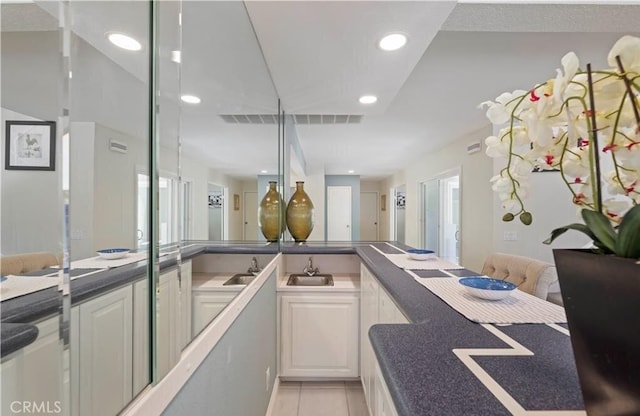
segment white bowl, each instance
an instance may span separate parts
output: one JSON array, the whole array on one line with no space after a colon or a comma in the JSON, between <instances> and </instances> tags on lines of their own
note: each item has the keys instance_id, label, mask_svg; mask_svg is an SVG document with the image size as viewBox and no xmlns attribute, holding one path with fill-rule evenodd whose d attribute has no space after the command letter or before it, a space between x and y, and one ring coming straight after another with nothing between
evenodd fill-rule
<instances>
[{"instance_id":1,"label":"white bowl","mask_svg":"<svg viewBox=\"0 0 640 416\"><path fill-rule=\"evenodd\" d=\"M407 250L407 254L410 259L423 261L421 260L427 260L436 257L434 252L430 250L416 249L409 249L411 250Z\"/></svg>"},{"instance_id":2,"label":"white bowl","mask_svg":"<svg viewBox=\"0 0 640 416\"><path fill-rule=\"evenodd\" d=\"M472 276L459 279L459 283L466 289L468 293L475 297L487 300L500 300L509 296L515 290L517 286L513 283L502 280L479 276Z\"/></svg>"},{"instance_id":3,"label":"white bowl","mask_svg":"<svg viewBox=\"0 0 640 416\"><path fill-rule=\"evenodd\" d=\"M130 251L130 249L122 248L110 248L112 249L108 249L98 250L97 252L101 258L108 260L110 260L122 258L126 256Z\"/></svg>"}]
</instances>

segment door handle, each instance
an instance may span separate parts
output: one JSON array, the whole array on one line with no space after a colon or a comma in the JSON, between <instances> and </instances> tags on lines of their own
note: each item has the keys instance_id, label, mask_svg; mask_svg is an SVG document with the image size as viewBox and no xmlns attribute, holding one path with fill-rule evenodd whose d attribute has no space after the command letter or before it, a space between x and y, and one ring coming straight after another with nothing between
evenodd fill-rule
<instances>
[{"instance_id":1,"label":"door handle","mask_svg":"<svg viewBox=\"0 0 640 416\"><path fill-rule=\"evenodd\" d=\"M456 230L454 235L455 241L459 241L459 230Z\"/></svg>"}]
</instances>

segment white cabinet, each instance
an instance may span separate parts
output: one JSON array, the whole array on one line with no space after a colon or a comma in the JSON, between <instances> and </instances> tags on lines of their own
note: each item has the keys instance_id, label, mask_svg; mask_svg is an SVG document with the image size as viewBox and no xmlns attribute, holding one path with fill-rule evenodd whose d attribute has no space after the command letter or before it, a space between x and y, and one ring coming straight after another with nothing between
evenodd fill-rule
<instances>
[{"instance_id":1,"label":"white cabinet","mask_svg":"<svg viewBox=\"0 0 640 416\"><path fill-rule=\"evenodd\" d=\"M368 336L368 331L372 325L382 323L408 323L407 319L374 276L363 264L361 270L361 322L362 328L360 333L361 357L361 375L366 402L369 408L369 412L372 416L395 415L395 411L386 386L379 371L376 358Z\"/></svg>"},{"instance_id":2,"label":"white cabinet","mask_svg":"<svg viewBox=\"0 0 640 416\"><path fill-rule=\"evenodd\" d=\"M198 335L236 296L238 292L234 291L194 291L192 303L193 308L192 325L192 333L194 337Z\"/></svg>"},{"instance_id":3,"label":"white cabinet","mask_svg":"<svg viewBox=\"0 0 640 416\"><path fill-rule=\"evenodd\" d=\"M408 320L406 318L383 288L380 288L378 297L379 301L378 305L379 309L379 319L378 323L408 323Z\"/></svg>"},{"instance_id":4,"label":"white cabinet","mask_svg":"<svg viewBox=\"0 0 640 416\"><path fill-rule=\"evenodd\" d=\"M182 348L185 343L183 331L184 322L188 319L182 309L186 303L183 299L185 287L181 293L177 267L161 272L156 293L156 359L158 380L165 376L179 360ZM133 310L134 308L133 323L133 395L138 394L149 382L149 322L148 307L149 299L147 278L133 284L134 295ZM190 272L188 273L188 282L182 283L190 288Z\"/></svg>"},{"instance_id":5,"label":"white cabinet","mask_svg":"<svg viewBox=\"0 0 640 416\"><path fill-rule=\"evenodd\" d=\"M281 314L280 327L281 342L280 375L286 377L338 378L358 377L359 373L358 353L359 301L357 294L349 293L323 294L297 293L281 296L280 310Z\"/></svg>"},{"instance_id":6,"label":"white cabinet","mask_svg":"<svg viewBox=\"0 0 640 416\"><path fill-rule=\"evenodd\" d=\"M72 363L72 381L77 377L72 388L72 400L78 405L72 406L74 414L95 416L116 414L132 399L132 355L133 351L132 334L132 313L133 295L132 285L121 288L107 293L72 308L71 328L78 328L72 334L71 345ZM82 339L78 338L81 333Z\"/></svg>"},{"instance_id":7,"label":"white cabinet","mask_svg":"<svg viewBox=\"0 0 640 416\"><path fill-rule=\"evenodd\" d=\"M360 335L361 355L361 376L365 397L370 398L375 394L374 388L374 368L375 358L368 336L368 332L371 326L378 322L379 285L364 265L361 265L361 331ZM370 413L373 414L373 407L376 403L372 400L368 400Z\"/></svg>"},{"instance_id":8,"label":"white cabinet","mask_svg":"<svg viewBox=\"0 0 640 416\"><path fill-rule=\"evenodd\" d=\"M180 301L179 312L180 310L179 329L180 335L179 350L181 351L191 341L192 325L192 263L190 259L181 264L181 276L179 288L180 295L179 296Z\"/></svg>"},{"instance_id":9,"label":"white cabinet","mask_svg":"<svg viewBox=\"0 0 640 416\"><path fill-rule=\"evenodd\" d=\"M0 414L10 415L24 412L21 404L36 406L44 412L49 411L61 414L64 408L68 410L68 405L64 403L62 385L63 387L63 367L62 363L63 351L59 331L59 317L55 316L37 324L38 330L38 337L29 345L3 358L0 368L0 374L2 390ZM34 414L42 414L39 410Z\"/></svg>"},{"instance_id":10,"label":"white cabinet","mask_svg":"<svg viewBox=\"0 0 640 416\"><path fill-rule=\"evenodd\" d=\"M375 398L376 402L375 409L375 413L371 416L398 416L391 397L379 367L376 364L375 373Z\"/></svg>"},{"instance_id":11,"label":"white cabinet","mask_svg":"<svg viewBox=\"0 0 640 416\"><path fill-rule=\"evenodd\" d=\"M179 351L178 347L179 339L181 333L178 329L180 315L178 311L179 309L179 295L178 270L177 267L160 274L158 289L156 293L156 311L157 316L156 327L156 364L158 380L164 377L179 359Z\"/></svg>"},{"instance_id":12,"label":"white cabinet","mask_svg":"<svg viewBox=\"0 0 640 416\"><path fill-rule=\"evenodd\" d=\"M133 302L133 396L135 396L143 390L146 385L150 383L149 372L149 313L148 280L145 278L134 283L133 288L134 295Z\"/></svg>"}]
</instances>

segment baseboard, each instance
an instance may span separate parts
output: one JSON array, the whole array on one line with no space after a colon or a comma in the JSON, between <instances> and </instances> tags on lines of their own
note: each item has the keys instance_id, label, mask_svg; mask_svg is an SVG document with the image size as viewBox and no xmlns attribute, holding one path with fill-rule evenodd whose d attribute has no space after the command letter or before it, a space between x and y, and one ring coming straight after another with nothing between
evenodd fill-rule
<instances>
[{"instance_id":1,"label":"baseboard","mask_svg":"<svg viewBox=\"0 0 640 416\"><path fill-rule=\"evenodd\" d=\"M270 397L269 403L265 416L276 416L274 412L275 412L275 408L277 399L278 392L279 390L280 380L279 376L276 376L273 387L271 396Z\"/></svg>"}]
</instances>

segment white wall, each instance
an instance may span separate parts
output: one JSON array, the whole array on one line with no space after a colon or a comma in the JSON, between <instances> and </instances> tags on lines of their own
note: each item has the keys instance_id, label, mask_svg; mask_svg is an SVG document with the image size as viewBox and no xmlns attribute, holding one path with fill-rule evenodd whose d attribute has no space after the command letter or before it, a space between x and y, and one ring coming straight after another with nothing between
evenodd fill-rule
<instances>
[{"instance_id":1,"label":"white wall","mask_svg":"<svg viewBox=\"0 0 640 416\"><path fill-rule=\"evenodd\" d=\"M72 260L95 256L94 237L94 230L93 226L94 216L94 185L95 123L89 122L75 122L70 124L70 191L70 250Z\"/></svg>"},{"instance_id":2,"label":"white wall","mask_svg":"<svg viewBox=\"0 0 640 416\"><path fill-rule=\"evenodd\" d=\"M314 212L313 216L314 226L312 231L306 241L326 241L325 230L325 175L324 168L314 169L308 169L308 173L304 180L304 188L314 206Z\"/></svg>"},{"instance_id":3,"label":"white wall","mask_svg":"<svg viewBox=\"0 0 640 416\"><path fill-rule=\"evenodd\" d=\"M409 165L405 171L406 193L406 244L413 246L418 246L420 241L419 228L415 225L419 223L419 183L424 182L443 172L461 166L461 224L460 228L461 240L461 264L473 270L480 271L486 257L493 249L493 226L495 222L494 203L489 181L493 173L493 161L482 152L471 155L466 153L466 147L471 141L482 140L492 132L491 128L487 126L455 140L445 147L437 151L429 153Z\"/></svg>"},{"instance_id":4,"label":"white wall","mask_svg":"<svg viewBox=\"0 0 640 416\"><path fill-rule=\"evenodd\" d=\"M526 209L533 214L533 223L529 226L523 225L517 218L510 222L500 221L504 213L501 207L499 199L494 194L494 224L493 243L495 251L531 257L552 263L554 262L552 248L581 248L591 240L579 232L568 231L551 245L542 244L543 240L547 239L553 229L572 223L583 222L578 213L577 207L571 203L572 198L571 194L562 181L558 172L541 172L532 174L530 196L524 200ZM504 241L504 232L517 233L517 241ZM496 173L505 166L496 159L494 169Z\"/></svg>"},{"instance_id":5,"label":"white wall","mask_svg":"<svg viewBox=\"0 0 640 416\"><path fill-rule=\"evenodd\" d=\"M56 171L39 171L5 170L5 130L6 120L38 120L35 118L2 108L1 113L1 146L0 161L3 165L1 169L0 193L1 242L0 252L4 255L40 251L46 251L58 254L62 252L62 220L63 204L61 188L61 146L59 142L56 146Z\"/></svg>"}]
</instances>

